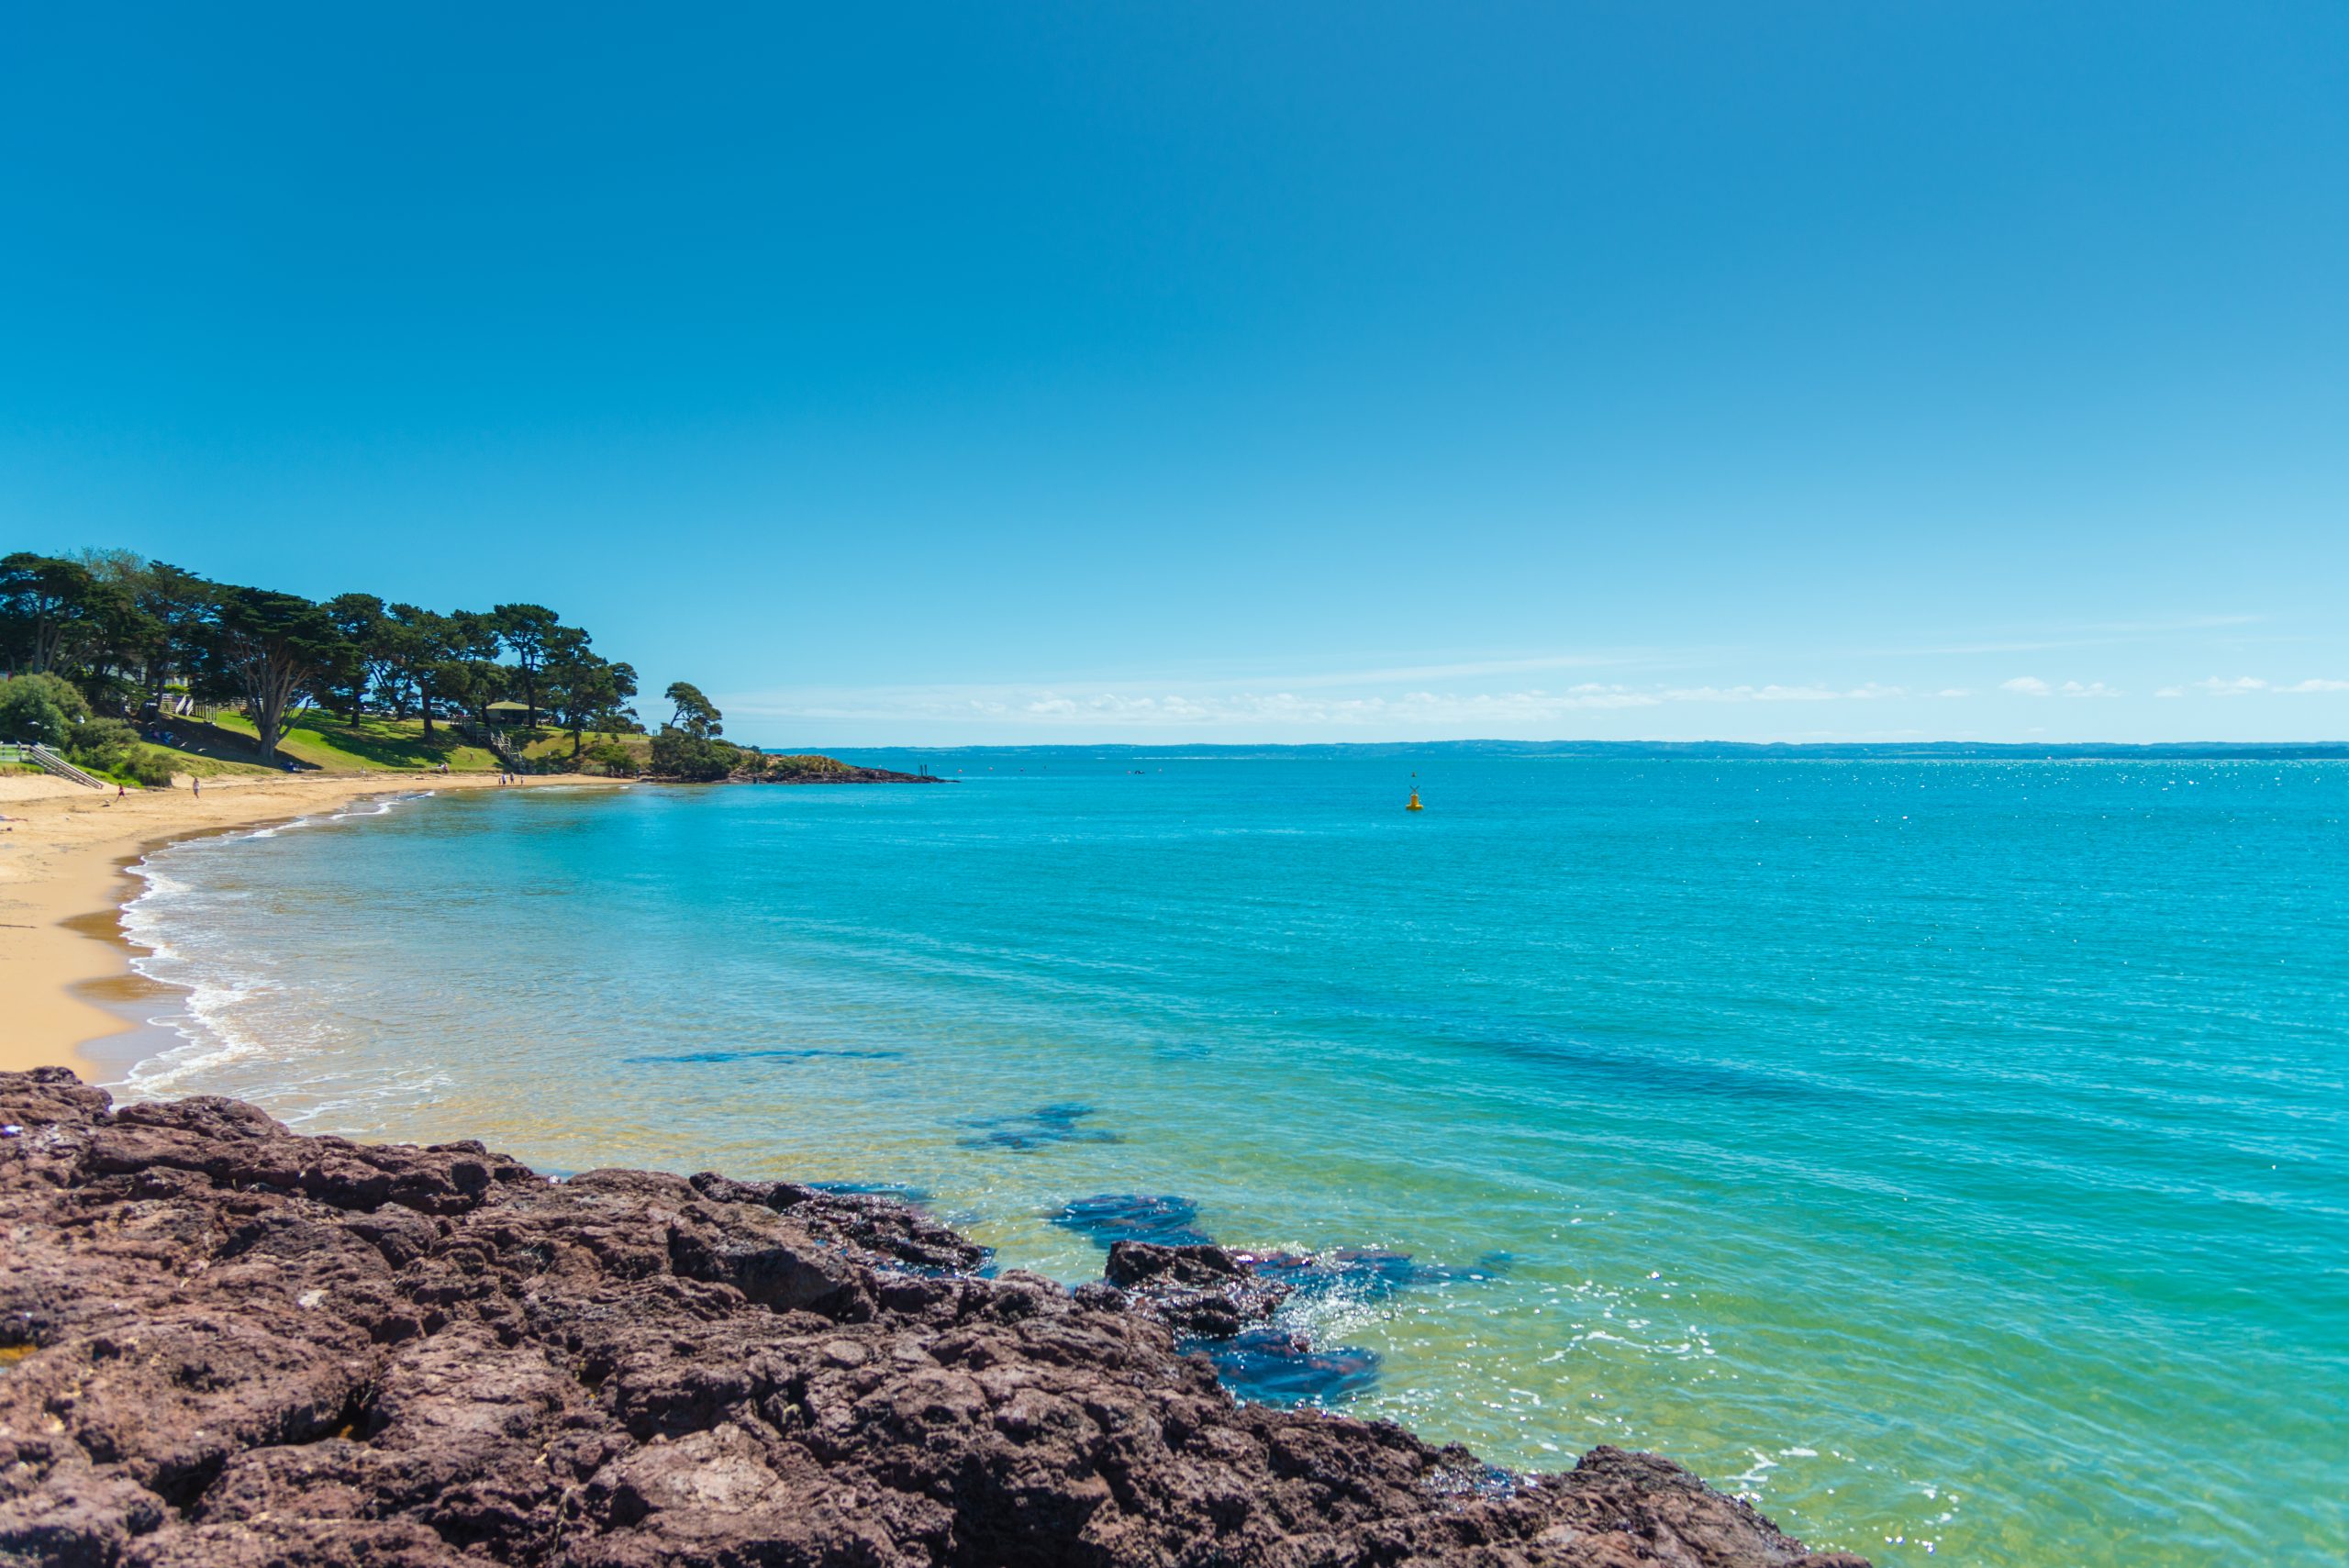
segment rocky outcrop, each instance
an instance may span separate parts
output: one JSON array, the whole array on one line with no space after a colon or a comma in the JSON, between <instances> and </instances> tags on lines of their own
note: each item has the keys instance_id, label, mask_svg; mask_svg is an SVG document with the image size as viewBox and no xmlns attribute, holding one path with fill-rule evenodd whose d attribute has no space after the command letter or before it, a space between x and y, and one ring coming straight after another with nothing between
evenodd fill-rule
<instances>
[{"instance_id":1,"label":"rocky outcrop","mask_svg":"<svg viewBox=\"0 0 2349 1568\"><path fill-rule=\"evenodd\" d=\"M748 766L737 771L736 777L746 781L783 784L869 783L901 783L931 784L954 782L927 773L908 773L874 767L846 763L829 756L818 754L766 754L745 752Z\"/></svg>"},{"instance_id":2,"label":"rocky outcrop","mask_svg":"<svg viewBox=\"0 0 2349 1568\"><path fill-rule=\"evenodd\" d=\"M553 1183L474 1143L394 1148L296 1136L250 1106L213 1098L121 1107L59 1069L0 1080L0 1562L96 1568L437 1567L498 1562L621 1568L699 1564L1389 1565L1435 1563L1826 1568L1859 1559L1806 1553L1756 1513L1658 1458L1599 1448L1564 1474L1511 1476L1385 1424L1234 1403L1205 1358L1179 1353L1174 1334L1258 1334L1280 1286L1215 1247L1121 1241L1106 1281L1076 1291L1019 1272L979 1278L983 1251L901 1203L785 1184L604 1170Z\"/></svg>"}]
</instances>

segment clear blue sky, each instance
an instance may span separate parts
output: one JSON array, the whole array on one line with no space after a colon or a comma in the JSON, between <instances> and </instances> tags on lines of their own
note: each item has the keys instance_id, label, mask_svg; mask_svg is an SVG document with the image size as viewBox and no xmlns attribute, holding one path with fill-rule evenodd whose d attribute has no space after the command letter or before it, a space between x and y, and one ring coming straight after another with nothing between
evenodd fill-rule
<instances>
[{"instance_id":1,"label":"clear blue sky","mask_svg":"<svg viewBox=\"0 0 2349 1568\"><path fill-rule=\"evenodd\" d=\"M777 743L1531 737L2340 738L2349 730L2349 8L2338 4L1553 4L1517 6L13 6L0 25L0 545L119 544L217 575L323 595L357 587L442 606L536 598L583 622L655 684L687 676L720 696L737 736Z\"/></svg>"}]
</instances>

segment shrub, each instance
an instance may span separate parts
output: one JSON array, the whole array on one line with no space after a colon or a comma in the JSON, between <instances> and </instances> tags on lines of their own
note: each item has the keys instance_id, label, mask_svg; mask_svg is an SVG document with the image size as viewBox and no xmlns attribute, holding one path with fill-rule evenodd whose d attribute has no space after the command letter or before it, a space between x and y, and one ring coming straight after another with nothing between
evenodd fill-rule
<instances>
[{"instance_id":1,"label":"shrub","mask_svg":"<svg viewBox=\"0 0 2349 1568\"><path fill-rule=\"evenodd\" d=\"M854 769L834 758L820 754L780 754L764 758L764 771L767 776L779 781L804 782L843 779L853 775Z\"/></svg>"},{"instance_id":2,"label":"shrub","mask_svg":"<svg viewBox=\"0 0 2349 1568\"><path fill-rule=\"evenodd\" d=\"M651 769L653 774L692 782L713 782L729 777L743 760L737 748L721 740L696 737L666 725L652 738Z\"/></svg>"},{"instance_id":3,"label":"shrub","mask_svg":"<svg viewBox=\"0 0 2349 1568\"><path fill-rule=\"evenodd\" d=\"M611 740L584 748L580 760L584 765L612 777L632 776L637 771L635 753L626 746Z\"/></svg>"},{"instance_id":4,"label":"shrub","mask_svg":"<svg viewBox=\"0 0 2349 1568\"><path fill-rule=\"evenodd\" d=\"M150 787L168 786L172 776L171 760L159 751L141 742L134 727L119 718L92 718L73 728L67 754L78 764Z\"/></svg>"},{"instance_id":5,"label":"shrub","mask_svg":"<svg viewBox=\"0 0 2349 1568\"><path fill-rule=\"evenodd\" d=\"M72 684L52 674L32 673L15 676L0 682L0 739L60 748L71 743L76 723L89 716L87 701Z\"/></svg>"}]
</instances>

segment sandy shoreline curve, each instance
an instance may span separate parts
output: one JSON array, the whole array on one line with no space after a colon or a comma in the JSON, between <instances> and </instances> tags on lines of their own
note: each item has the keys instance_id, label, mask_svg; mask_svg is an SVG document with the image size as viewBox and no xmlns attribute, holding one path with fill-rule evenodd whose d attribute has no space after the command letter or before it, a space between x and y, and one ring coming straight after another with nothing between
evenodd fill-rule
<instances>
[{"instance_id":1,"label":"sandy shoreline curve","mask_svg":"<svg viewBox=\"0 0 2349 1568\"><path fill-rule=\"evenodd\" d=\"M501 787L495 773L374 773L351 775L245 775L205 781L200 796L183 787L116 795L43 776L0 776L0 1072L63 1065L89 1074L90 1060L81 1049L133 1027L90 995L92 988L135 980L119 931L120 906L139 887L126 870L154 847L190 837L296 817L373 795ZM510 787L577 786L629 787L625 783L564 775L528 776Z\"/></svg>"}]
</instances>

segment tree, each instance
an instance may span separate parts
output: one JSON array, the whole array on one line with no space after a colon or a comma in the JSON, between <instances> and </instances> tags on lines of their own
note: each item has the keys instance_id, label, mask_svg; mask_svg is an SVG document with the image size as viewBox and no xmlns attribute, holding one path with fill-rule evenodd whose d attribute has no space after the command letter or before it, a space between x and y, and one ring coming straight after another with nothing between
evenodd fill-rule
<instances>
[{"instance_id":1,"label":"tree","mask_svg":"<svg viewBox=\"0 0 2349 1568\"><path fill-rule=\"evenodd\" d=\"M695 740L707 740L722 735L721 713L696 686L682 681L672 684L663 694L675 708L671 723Z\"/></svg>"},{"instance_id":2,"label":"tree","mask_svg":"<svg viewBox=\"0 0 2349 1568\"><path fill-rule=\"evenodd\" d=\"M495 662L502 641L494 616L481 612L458 611L440 619L447 655L434 669L436 687L485 732L490 728L488 705L505 698L509 689L509 670Z\"/></svg>"},{"instance_id":3,"label":"tree","mask_svg":"<svg viewBox=\"0 0 2349 1568\"><path fill-rule=\"evenodd\" d=\"M95 706L128 715L137 712L166 639L165 628L151 613L144 596L153 570L145 559L123 548L78 550L61 559L87 574L89 588L56 661L60 672L77 681Z\"/></svg>"},{"instance_id":4,"label":"tree","mask_svg":"<svg viewBox=\"0 0 2349 1568\"><path fill-rule=\"evenodd\" d=\"M250 587L224 587L220 593L211 653L217 670L236 688L255 728L259 752L263 760L273 762L286 713L343 657L345 645L325 606L297 595Z\"/></svg>"},{"instance_id":5,"label":"tree","mask_svg":"<svg viewBox=\"0 0 2349 1568\"><path fill-rule=\"evenodd\" d=\"M584 630L560 627L549 641L544 674L549 705L559 723L572 734L573 759L582 753L584 731L591 728L607 731L638 728L633 711L625 706L637 693L636 673L630 665L607 662L589 650L589 637Z\"/></svg>"},{"instance_id":6,"label":"tree","mask_svg":"<svg viewBox=\"0 0 2349 1568\"><path fill-rule=\"evenodd\" d=\"M149 698L161 707L172 675L191 673L202 662L217 605L217 591L211 583L180 568L158 562L149 562L132 588L133 601L151 629L146 651L145 688Z\"/></svg>"},{"instance_id":7,"label":"tree","mask_svg":"<svg viewBox=\"0 0 2349 1568\"><path fill-rule=\"evenodd\" d=\"M126 673L141 667L150 631L133 602L127 574L139 559L123 552L87 552L102 570L95 572L87 562L17 552L0 559L0 662L18 673L53 673L73 681L89 699L111 708L124 706L123 695L136 686Z\"/></svg>"},{"instance_id":8,"label":"tree","mask_svg":"<svg viewBox=\"0 0 2349 1568\"><path fill-rule=\"evenodd\" d=\"M526 603L495 606L490 615L498 636L516 660L526 706L526 727L536 728L539 706L540 678L547 661L550 645L562 628L556 613L543 606Z\"/></svg>"},{"instance_id":9,"label":"tree","mask_svg":"<svg viewBox=\"0 0 2349 1568\"><path fill-rule=\"evenodd\" d=\"M16 742L35 743L60 750L70 743L76 725L89 716L88 706L81 693L70 683L54 673L30 673L0 681L0 737Z\"/></svg>"},{"instance_id":10,"label":"tree","mask_svg":"<svg viewBox=\"0 0 2349 1568\"><path fill-rule=\"evenodd\" d=\"M340 700L348 720L357 726L365 696L380 674L388 617L383 600L373 595L349 592L327 602L324 608L340 643L331 668L325 674L325 686Z\"/></svg>"},{"instance_id":11,"label":"tree","mask_svg":"<svg viewBox=\"0 0 2349 1568\"><path fill-rule=\"evenodd\" d=\"M66 662L66 654L85 633L98 605L99 584L87 568L76 562L19 551L0 559L0 637L5 637L8 663L14 670L26 673L49 673Z\"/></svg>"},{"instance_id":12,"label":"tree","mask_svg":"<svg viewBox=\"0 0 2349 1568\"><path fill-rule=\"evenodd\" d=\"M69 552L64 559L82 567L96 582L133 590L148 570L148 562L134 551L119 547L89 547Z\"/></svg>"},{"instance_id":13,"label":"tree","mask_svg":"<svg viewBox=\"0 0 2349 1568\"><path fill-rule=\"evenodd\" d=\"M391 694L395 715L404 718L408 702L413 701L422 720L422 739L429 744L437 708L445 696L440 681L441 669L454 658L449 617L406 604L391 605L381 630L383 678Z\"/></svg>"}]
</instances>

